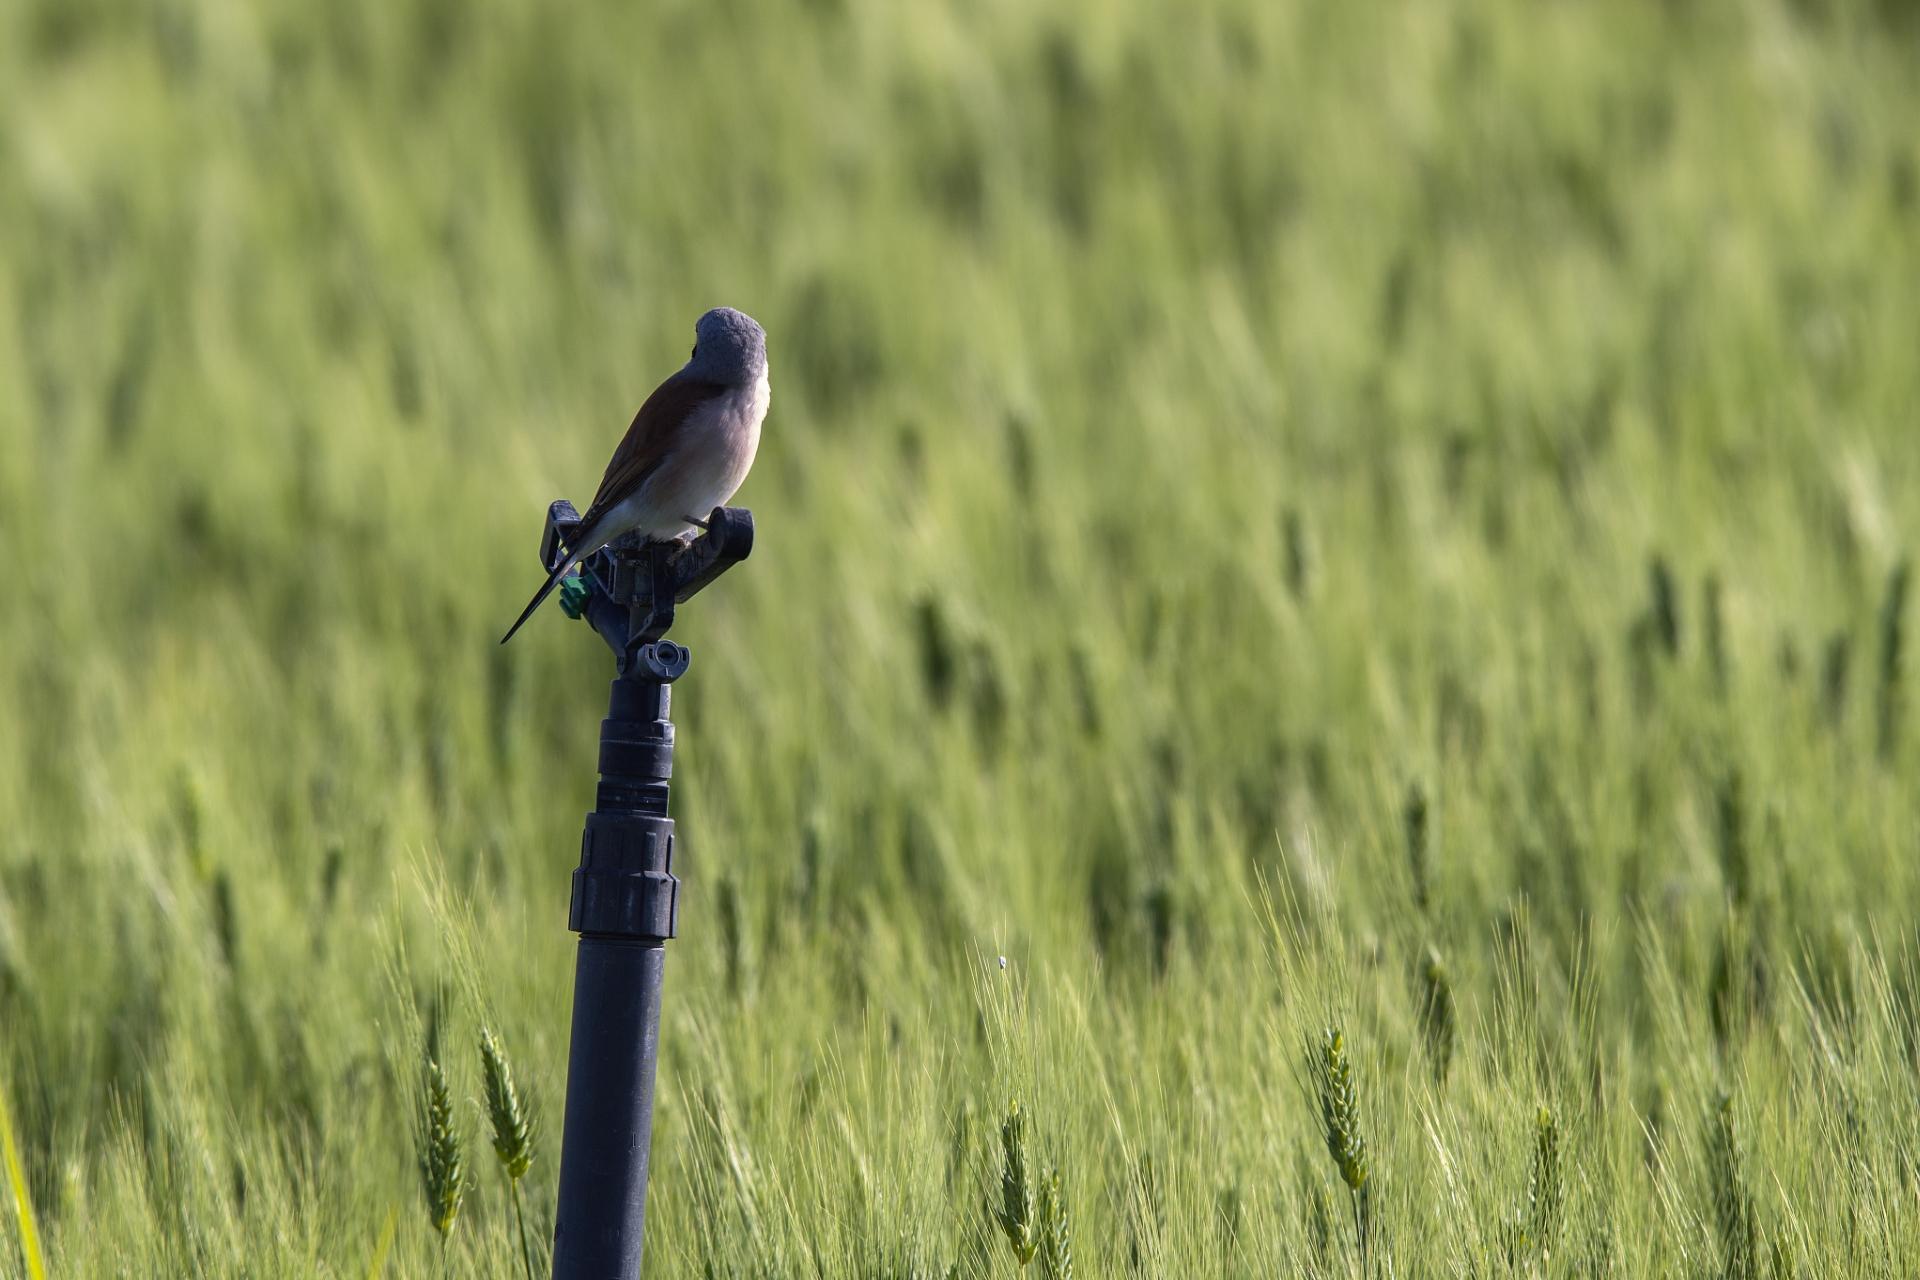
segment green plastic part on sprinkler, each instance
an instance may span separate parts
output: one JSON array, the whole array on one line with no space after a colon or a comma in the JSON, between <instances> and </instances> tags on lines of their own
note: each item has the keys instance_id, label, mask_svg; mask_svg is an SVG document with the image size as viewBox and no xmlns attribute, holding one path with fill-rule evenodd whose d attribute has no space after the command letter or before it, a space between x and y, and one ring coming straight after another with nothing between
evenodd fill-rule
<instances>
[{"instance_id":1,"label":"green plastic part on sprinkler","mask_svg":"<svg viewBox=\"0 0 1920 1280\"><path fill-rule=\"evenodd\" d=\"M560 606L568 617L576 620L582 617L584 607L590 595L590 589L582 574L574 573L563 579L560 588Z\"/></svg>"}]
</instances>

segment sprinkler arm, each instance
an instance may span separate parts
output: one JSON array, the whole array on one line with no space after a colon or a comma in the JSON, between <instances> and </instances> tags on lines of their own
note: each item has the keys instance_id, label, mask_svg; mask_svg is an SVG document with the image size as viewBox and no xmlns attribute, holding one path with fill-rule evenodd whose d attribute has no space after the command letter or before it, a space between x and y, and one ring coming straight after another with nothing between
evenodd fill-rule
<instances>
[{"instance_id":1,"label":"sprinkler arm","mask_svg":"<svg viewBox=\"0 0 1920 1280\"><path fill-rule=\"evenodd\" d=\"M754 537L753 516L746 508L717 507L707 516L705 532L687 542L646 543L629 534L588 557L561 585L561 606L571 617L583 617L613 650L622 676L639 669L655 679L675 679L686 667L680 646L653 646L673 624L675 604L689 599L751 553ZM549 572L561 558L581 524L574 505L563 499L550 503L540 547L541 563Z\"/></svg>"}]
</instances>

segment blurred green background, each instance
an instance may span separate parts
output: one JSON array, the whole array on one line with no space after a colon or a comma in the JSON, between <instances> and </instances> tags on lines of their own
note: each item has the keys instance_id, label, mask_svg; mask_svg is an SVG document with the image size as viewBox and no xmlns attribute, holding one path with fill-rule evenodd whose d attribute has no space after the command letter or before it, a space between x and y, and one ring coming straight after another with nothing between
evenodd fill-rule
<instances>
[{"instance_id":1,"label":"blurred green background","mask_svg":"<svg viewBox=\"0 0 1920 1280\"><path fill-rule=\"evenodd\" d=\"M648 1260L650 1276L1013 1276L1017 1260L981 1203L1000 1194L1001 1117L1020 1100L1038 1168L1059 1172L1080 1275L1905 1275L1919 1247L1913 924L1920 893L1906 558L1920 532L1920 11L1899 2L1009 3L14 0L0 18L0 1076L25 1172L0 1215L0 1275L20 1274L23 1195L55 1275L521 1274L511 1208L478 1111L477 1027L498 1033L539 1122L529 1226L550 1232L572 959L564 907L611 665L597 639L550 606L505 650L494 642L533 587L544 504L587 497L634 407L682 358L700 310L737 305L768 329L774 406L743 502L760 523L755 557L681 615L695 663L677 698L683 936L670 947ZM429 1037L457 1092L473 1181L445 1245L428 1225L410 1126ZM1342 1027L1371 1153L1364 1263L1302 1045Z\"/></svg>"}]
</instances>

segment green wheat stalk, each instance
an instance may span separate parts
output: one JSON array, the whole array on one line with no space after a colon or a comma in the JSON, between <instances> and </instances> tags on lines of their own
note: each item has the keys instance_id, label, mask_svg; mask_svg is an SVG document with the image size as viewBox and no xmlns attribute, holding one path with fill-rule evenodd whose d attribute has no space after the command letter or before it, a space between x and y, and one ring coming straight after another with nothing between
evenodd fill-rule
<instances>
[{"instance_id":1,"label":"green wheat stalk","mask_svg":"<svg viewBox=\"0 0 1920 1280\"><path fill-rule=\"evenodd\" d=\"M1706 1147L1711 1199L1725 1280L1758 1280L1760 1255L1756 1207L1742 1175L1740 1151L1735 1129L1731 1096L1722 1091L1709 1120Z\"/></svg>"},{"instance_id":2,"label":"green wheat stalk","mask_svg":"<svg viewBox=\"0 0 1920 1280\"><path fill-rule=\"evenodd\" d=\"M527 1280L532 1280L532 1269L519 1183L526 1174L533 1159L532 1124L516 1090L509 1062L490 1029L482 1027L479 1044L482 1063L486 1111L491 1125L493 1149L508 1180L519 1236L520 1255Z\"/></svg>"},{"instance_id":3,"label":"green wheat stalk","mask_svg":"<svg viewBox=\"0 0 1920 1280\"><path fill-rule=\"evenodd\" d=\"M1450 975L1437 949L1429 945L1421 971L1421 993L1420 1022L1423 1040L1437 1085L1445 1085L1448 1076L1456 1039L1457 1015Z\"/></svg>"},{"instance_id":4,"label":"green wheat stalk","mask_svg":"<svg viewBox=\"0 0 1920 1280\"><path fill-rule=\"evenodd\" d=\"M1296 601L1304 601L1308 589L1311 566L1307 531L1303 517L1297 508L1289 506L1282 513L1282 534L1285 548L1286 578L1289 591Z\"/></svg>"},{"instance_id":5,"label":"green wheat stalk","mask_svg":"<svg viewBox=\"0 0 1920 1280\"><path fill-rule=\"evenodd\" d=\"M1428 910L1430 891L1429 807L1425 792L1419 782L1409 785L1403 808L1406 846L1412 883L1412 894L1415 907L1423 914Z\"/></svg>"},{"instance_id":6,"label":"green wheat stalk","mask_svg":"<svg viewBox=\"0 0 1920 1280\"><path fill-rule=\"evenodd\" d=\"M1027 1153L1027 1117L1016 1100L1010 1103L1008 1114L1001 1127L1001 1137L1003 1160L1000 1183L1000 1204L991 1214L1007 1239L1019 1266L1024 1268L1032 1261L1039 1247L1039 1211L1035 1186L1029 1175Z\"/></svg>"},{"instance_id":7,"label":"green wheat stalk","mask_svg":"<svg viewBox=\"0 0 1920 1280\"><path fill-rule=\"evenodd\" d=\"M430 1222L441 1238L443 1255L464 1196L466 1167L463 1141L457 1123L452 1091L441 1063L429 1052L423 1059L422 1092L417 1119L418 1164Z\"/></svg>"},{"instance_id":8,"label":"green wheat stalk","mask_svg":"<svg viewBox=\"0 0 1920 1280\"><path fill-rule=\"evenodd\" d=\"M1037 1255L1043 1280L1073 1280L1073 1264L1069 1212L1058 1171L1050 1169L1040 1182L1039 1204L1040 1230Z\"/></svg>"},{"instance_id":9,"label":"green wheat stalk","mask_svg":"<svg viewBox=\"0 0 1920 1280\"><path fill-rule=\"evenodd\" d=\"M1715 793L1716 843L1727 892L1735 905L1744 905L1750 900L1752 892L1752 874L1747 839L1745 789L1742 771L1734 765L1722 779Z\"/></svg>"},{"instance_id":10,"label":"green wheat stalk","mask_svg":"<svg viewBox=\"0 0 1920 1280\"><path fill-rule=\"evenodd\" d=\"M1729 679L1729 665L1726 647L1723 611L1723 586L1718 574L1710 571L1703 581L1701 603L1702 621L1709 672L1716 695L1725 696Z\"/></svg>"},{"instance_id":11,"label":"green wheat stalk","mask_svg":"<svg viewBox=\"0 0 1920 1280\"><path fill-rule=\"evenodd\" d=\"M1823 715L1829 728L1838 729L1845 718L1852 649L1850 633L1844 628L1834 632L1827 641L1823 655L1821 681Z\"/></svg>"},{"instance_id":12,"label":"green wheat stalk","mask_svg":"<svg viewBox=\"0 0 1920 1280\"><path fill-rule=\"evenodd\" d=\"M1560 1225L1564 1195L1560 1155L1560 1133L1557 1120L1549 1109L1542 1105L1536 1115L1533 1161L1529 1176L1525 1222L1529 1248L1544 1258L1551 1254Z\"/></svg>"},{"instance_id":13,"label":"green wheat stalk","mask_svg":"<svg viewBox=\"0 0 1920 1280\"><path fill-rule=\"evenodd\" d=\"M1656 554L1650 558L1648 569L1650 602L1649 615L1654 635L1668 657L1676 657L1679 651L1681 635L1678 596L1673 573L1663 556Z\"/></svg>"},{"instance_id":14,"label":"green wheat stalk","mask_svg":"<svg viewBox=\"0 0 1920 1280\"><path fill-rule=\"evenodd\" d=\"M1302 1164L1305 1171L1306 1205L1306 1231L1315 1274L1328 1267L1332 1249L1334 1231L1332 1214L1329 1208L1325 1189L1320 1180L1312 1175L1310 1165Z\"/></svg>"},{"instance_id":15,"label":"green wheat stalk","mask_svg":"<svg viewBox=\"0 0 1920 1280\"><path fill-rule=\"evenodd\" d=\"M1902 682L1904 659L1904 620L1911 577L1911 562L1904 557L1890 573L1880 618L1881 650L1878 714L1878 749L1882 761L1892 760L1897 745L1903 698Z\"/></svg>"},{"instance_id":16,"label":"green wheat stalk","mask_svg":"<svg viewBox=\"0 0 1920 1280\"><path fill-rule=\"evenodd\" d=\"M1309 1036L1307 1047L1310 1076L1317 1096L1325 1144L1344 1184L1348 1188L1362 1270L1365 1270L1369 1240L1370 1169L1367 1156L1367 1144L1361 1130L1357 1091L1342 1031L1326 1027L1317 1040Z\"/></svg>"}]
</instances>

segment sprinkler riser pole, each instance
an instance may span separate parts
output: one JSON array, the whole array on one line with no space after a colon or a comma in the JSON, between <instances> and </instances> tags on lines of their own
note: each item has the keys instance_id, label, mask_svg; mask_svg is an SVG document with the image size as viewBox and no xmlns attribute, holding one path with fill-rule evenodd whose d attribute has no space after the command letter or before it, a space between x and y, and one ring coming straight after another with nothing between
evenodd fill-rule
<instances>
[{"instance_id":1,"label":"sprinkler riser pole","mask_svg":"<svg viewBox=\"0 0 1920 1280\"><path fill-rule=\"evenodd\" d=\"M674 734L670 716L670 681L630 674L612 682L608 717L602 722L597 806L586 820L570 911L570 927L579 932L553 1268L555 1280L629 1280L639 1274L642 1252L666 941L675 933L679 883L672 873L674 826L668 810Z\"/></svg>"},{"instance_id":2,"label":"sprinkler riser pole","mask_svg":"<svg viewBox=\"0 0 1920 1280\"><path fill-rule=\"evenodd\" d=\"M556 1280L630 1280L641 1272L665 949L663 943L590 935L579 940L553 1274Z\"/></svg>"}]
</instances>

